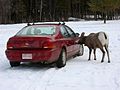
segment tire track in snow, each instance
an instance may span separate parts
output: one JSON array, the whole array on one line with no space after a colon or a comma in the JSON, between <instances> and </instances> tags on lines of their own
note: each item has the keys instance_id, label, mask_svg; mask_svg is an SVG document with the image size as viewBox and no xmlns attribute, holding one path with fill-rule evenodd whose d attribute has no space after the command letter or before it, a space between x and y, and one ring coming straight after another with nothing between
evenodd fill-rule
<instances>
[{"instance_id":1,"label":"tire track in snow","mask_svg":"<svg viewBox=\"0 0 120 90\"><path fill-rule=\"evenodd\" d=\"M37 67L22 66L22 64L20 67L10 68L8 68L4 70L5 72L6 73L1 73L1 75L0 76L2 81L5 80L3 81L7 82L8 85L7 86L13 86L9 89L6 86L6 84L1 82L0 85L2 85L1 89L2 88L6 90L15 90L15 89L20 90L45 90L48 82L50 81L56 70L55 69L55 68L44 67L44 68L42 67L38 68L40 67L35 68ZM14 83L16 85L11 85ZM4 80L4 78L5 78L7 79Z\"/></svg>"}]
</instances>

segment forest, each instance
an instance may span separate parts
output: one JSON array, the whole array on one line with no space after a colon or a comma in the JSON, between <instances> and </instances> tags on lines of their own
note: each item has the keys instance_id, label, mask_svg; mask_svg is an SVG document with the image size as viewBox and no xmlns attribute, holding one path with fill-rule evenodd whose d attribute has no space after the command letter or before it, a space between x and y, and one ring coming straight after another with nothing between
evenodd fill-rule
<instances>
[{"instance_id":1,"label":"forest","mask_svg":"<svg viewBox=\"0 0 120 90\"><path fill-rule=\"evenodd\" d=\"M35 22L52 21L68 21L70 17L79 18L79 20L104 20L104 22L105 24L107 19L108 20L120 19L120 0L0 0L0 24L17 23Z\"/></svg>"}]
</instances>

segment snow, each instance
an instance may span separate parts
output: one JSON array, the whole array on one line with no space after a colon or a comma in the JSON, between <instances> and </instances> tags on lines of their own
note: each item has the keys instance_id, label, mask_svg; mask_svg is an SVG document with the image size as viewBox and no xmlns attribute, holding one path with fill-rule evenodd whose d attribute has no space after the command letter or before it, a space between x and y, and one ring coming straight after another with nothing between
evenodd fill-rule
<instances>
[{"instance_id":1,"label":"snow","mask_svg":"<svg viewBox=\"0 0 120 90\"><path fill-rule=\"evenodd\" d=\"M95 62L94 60L88 61L88 49L86 46L85 49L84 55L79 57L73 58L67 61L67 65L64 67L60 69L56 68L57 67L42 66L38 64L23 63L21 66L17 67L11 68L7 59L5 55L6 44L8 39L21 29L21 28L25 26L27 24L15 24L9 25L11 24L5 25L0 25L0 39L1 37L0 44L0 90L120 90L120 39L120 20L116 20L112 21L107 21L107 24L103 24L103 21L88 21L70 22L66 22L67 25L71 27L74 31L80 33L85 31L86 35L92 32L104 31L108 34L110 42L109 47L111 62L112 63L107 63L107 54L105 57L105 61L106 62L100 63L102 55L101 51L97 48L97 59ZM93 59L93 54L92 57Z\"/></svg>"}]
</instances>

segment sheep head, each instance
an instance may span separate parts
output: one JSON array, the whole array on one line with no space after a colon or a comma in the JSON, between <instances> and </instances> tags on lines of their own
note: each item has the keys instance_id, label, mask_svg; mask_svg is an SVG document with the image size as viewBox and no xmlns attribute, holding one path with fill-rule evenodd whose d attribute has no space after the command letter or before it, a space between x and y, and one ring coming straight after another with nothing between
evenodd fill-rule
<instances>
[{"instance_id":1,"label":"sheep head","mask_svg":"<svg viewBox=\"0 0 120 90\"><path fill-rule=\"evenodd\" d=\"M82 32L80 37L79 38L79 44L85 44L85 35L84 37L85 33L86 32Z\"/></svg>"}]
</instances>

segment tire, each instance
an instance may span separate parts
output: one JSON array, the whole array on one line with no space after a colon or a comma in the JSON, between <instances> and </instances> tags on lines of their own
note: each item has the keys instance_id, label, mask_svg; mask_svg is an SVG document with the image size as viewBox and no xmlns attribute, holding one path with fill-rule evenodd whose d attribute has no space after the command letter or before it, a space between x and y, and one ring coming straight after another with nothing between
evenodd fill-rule
<instances>
[{"instance_id":1,"label":"tire","mask_svg":"<svg viewBox=\"0 0 120 90\"><path fill-rule=\"evenodd\" d=\"M60 54L58 61L57 59L56 66L59 68L61 68L65 66L66 64L66 62L67 58L65 49L62 49L61 53Z\"/></svg>"},{"instance_id":2,"label":"tire","mask_svg":"<svg viewBox=\"0 0 120 90\"><path fill-rule=\"evenodd\" d=\"M80 56L82 56L84 53L84 49L83 45L80 45L80 49L77 55Z\"/></svg>"},{"instance_id":3,"label":"tire","mask_svg":"<svg viewBox=\"0 0 120 90\"><path fill-rule=\"evenodd\" d=\"M11 62L10 60L10 64L12 68L13 67L20 66L20 62Z\"/></svg>"}]
</instances>

